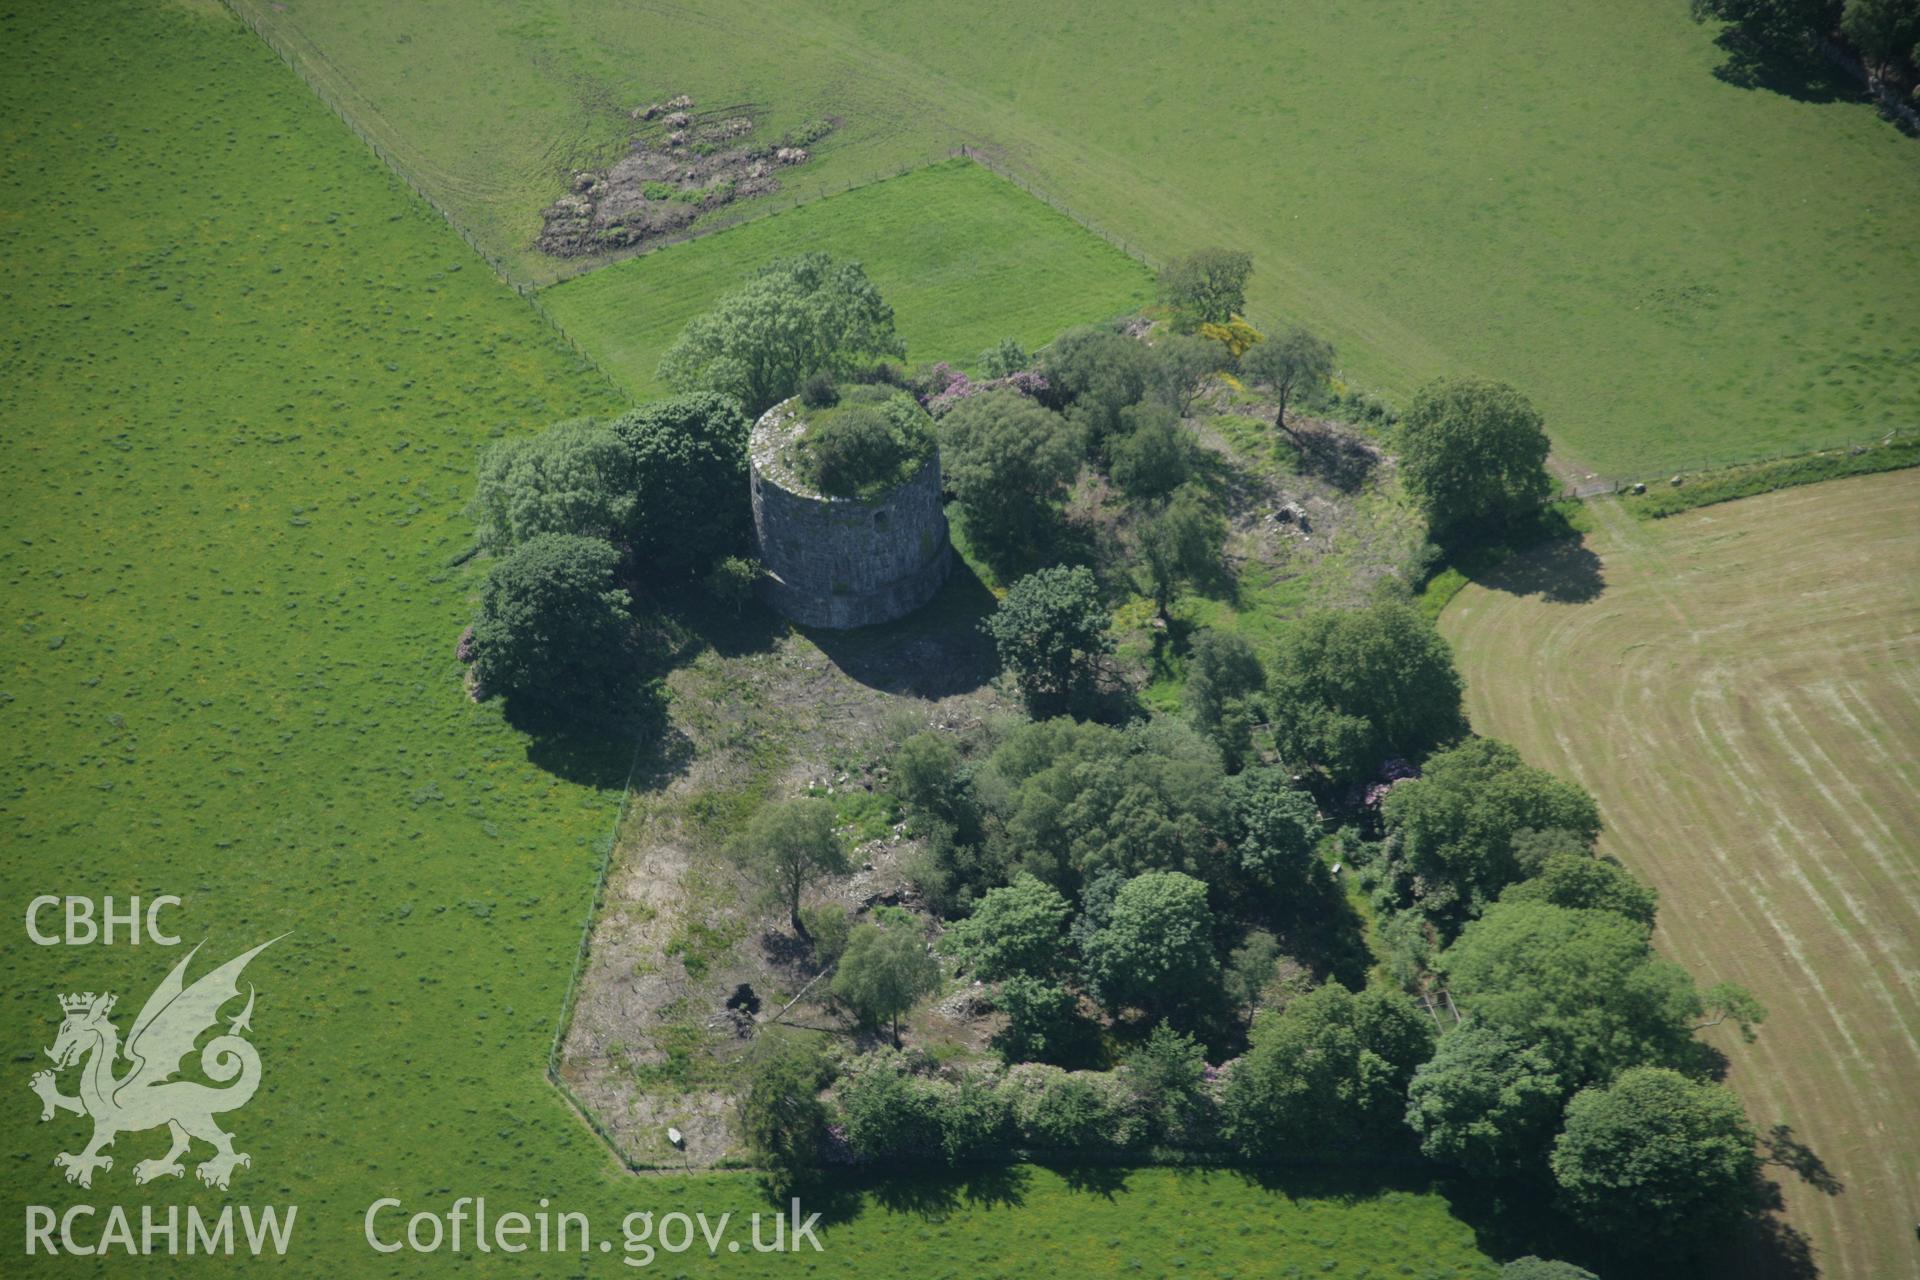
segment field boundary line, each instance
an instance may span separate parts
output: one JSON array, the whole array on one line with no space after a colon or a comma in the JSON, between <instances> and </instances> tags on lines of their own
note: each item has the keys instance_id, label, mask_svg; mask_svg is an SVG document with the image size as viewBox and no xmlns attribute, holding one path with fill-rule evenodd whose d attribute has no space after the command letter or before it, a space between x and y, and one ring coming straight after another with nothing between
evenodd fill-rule
<instances>
[{"instance_id":1,"label":"field boundary line","mask_svg":"<svg viewBox=\"0 0 1920 1280\"><path fill-rule=\"evenodd\" d=\"M620 802L604 843L592 893L585 916L545 1062L544 1075L607 1148L632 1173L646 1170L629 1159L610 1133L605 1131L596 1113L579 1098L561 1076L558 1069L562 1046L577 1004L580 982L591 951L591 936L604 904L620 831L632 806L634 778L638 771L646 740L637 734Z\"/></svg>"},{"instance_id":2,"label":"field boundary line","mask_svg":"<svg viewBox=\"0 0 1920 1280\"><path fill-rule=\"evenodd\" d=\"M1862 438L1817 445L1805 443L1719 460L1703 458L1695 465L1680 465L1652 471L1566 482L1560 496L1582 499L1621 493L1639 485L1651 486L1657 482L1708 476L1740 469L1843 453L1858 456L1893 447L1920 439L1920 426L1893 428Z\"/></svg>"},{"instance_id":3,"label":"field boundary line","mask_svg":"<svg viewBox=\"0 0 1920 1280\"><path fill-rule=\"evenodd\" d=\"M537 296L536 286L518 277L505 262L485 247L458 219L420 184L389 148L371 135L333 93L309 72L305 64L239 0L221 0L228 11L283 62L319 101L326 106L420 202L437 214L488 267L504 283L525 299L584 367L596 373L620 396L628 395L624 387L596 357L580 345Z\"/></svg>"}]
</instances>

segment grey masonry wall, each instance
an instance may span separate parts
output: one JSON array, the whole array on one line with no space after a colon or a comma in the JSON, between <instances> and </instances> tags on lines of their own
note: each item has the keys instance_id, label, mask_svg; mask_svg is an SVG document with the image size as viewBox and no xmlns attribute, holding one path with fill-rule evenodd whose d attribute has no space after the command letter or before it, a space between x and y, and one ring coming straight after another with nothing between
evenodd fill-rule
<instances>
[{"instance_id":1,"label":"grey masonry wall","mask_svg":"<svg viewBox=\"0 0 1920 1280\"><path fill-rule=\"evenodd\" d=\"M791 402L771 408L755 425L750 450L750 486L756 543L765 574L761 590L765 601L798 624L844 630L891 621L917 609L935 595L951 570L952 556L947 521L942 508L940 460L937 449L915 476L872 502L814 495L777 460L792 423Z\"/></svg>"}]
</instances>

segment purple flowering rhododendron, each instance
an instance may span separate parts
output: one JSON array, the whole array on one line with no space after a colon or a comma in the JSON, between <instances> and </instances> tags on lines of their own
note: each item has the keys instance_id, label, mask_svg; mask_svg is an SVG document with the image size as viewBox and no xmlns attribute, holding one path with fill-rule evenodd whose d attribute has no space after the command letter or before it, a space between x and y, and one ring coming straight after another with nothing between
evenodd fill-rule
<instances>
[{"instance_id":1,"label":"purple flowering rhododendron","mask_svg":"<svg viewBox=\"0 0 1920 1280\"><path fill-rule=\"evenodd\" d=\"M1010 389L1030 399L1047 390L1048 383L1044 375L1035 370L1022 370L985 382L976 382L942 362L934 366L929 375L929 393L923 404L933 416L938 417L960 400L989 390Z\"/></svg>"},{"instance_id":2,"label":"purple flowering rhododendron","mask_svg":"<svg viewBox=\"0 0 1920 1280\"><path fill-rule=\"evenodd\" d=\"M1364 807L1377 810L1387 794L1400 782L1419 777L1419 769L1403 758L1391 757L1383 761L1377 774L1377 780L1366 787L1363 799Z\"/></svg>"}]
</instances>

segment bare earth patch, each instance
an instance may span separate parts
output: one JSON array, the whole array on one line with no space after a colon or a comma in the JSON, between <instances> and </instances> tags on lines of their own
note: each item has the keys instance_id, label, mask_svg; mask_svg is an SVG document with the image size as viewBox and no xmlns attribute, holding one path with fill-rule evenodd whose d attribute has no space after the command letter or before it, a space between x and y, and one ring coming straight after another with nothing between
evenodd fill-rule
<instances>
[{"instance_id":1,"label":"bare earth patch","mask_svg":"<svg viewBox=\"0 0 1920 1280\"><path fill-rule=\"evenodd\" d=\"M898 736L923 729L961 734L1006 707L991 683L991 650L974 626L985 593L964 574L922 613L891 627L810 637L788 629L739 653L708 651L671 677L673 757L694 763L636 790L620 832L571 1023L562 1042L559 1070L631 1166L708 1167L747 1159L732 1129L731 1101L741 1059L757 1026L772 1021L844 1036L853 1029L844 1016L806 987L820 969L779 910L769 909L724 855L728 838L760 802L810 792L828 797L851 821L853 874L819 889L809 902L839 901L857 915L880 904L915 903L901 865L912 845L891 818L882 761ZM925 1013L933 1039L979 1047L987 1020L950 997ZM682 1131L684 1151L668 1143L667 1127Z\"/></svg>"}]
</instances>

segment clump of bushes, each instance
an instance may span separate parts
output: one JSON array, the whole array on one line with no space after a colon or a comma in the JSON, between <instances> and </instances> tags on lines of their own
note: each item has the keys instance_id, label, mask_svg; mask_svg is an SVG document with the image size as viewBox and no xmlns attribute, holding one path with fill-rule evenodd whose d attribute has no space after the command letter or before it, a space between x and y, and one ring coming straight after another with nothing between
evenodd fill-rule
<instances>
[{"instance_id":1,"label":"clump of bushes","mask_svg":"<svg viewBox=\"0 0 1920 1280\"><path fill-rule=\"evenodd\" d=\"M801 389L802 404L811 409L825 409L839 404L840 394L836 381L831 374L825 371L817 371L808 377Z\"/></svg>"},{"instance_id":2,"label":"clump of bushes","mask_svg":"<svg viewBox=\"0 0 1920 1280\"><path fill-rule=\"evenodd\" d=\"M930 454L934 444L932 421L911 395L886 387L861 386L841 395L834 406L808 410L806 429L791 458L796 470L822 493L836 497L871 497L909 479Z\"/></svg>"},{"instance_id":3,"label":"clump of bushes","mask_svg":"<svg viewBox=\"0 0 1920 1280\"><path fill-rule=\"evenodd\" d=\"M852 1156L871 1163L922 1162L930 1156L952 1163L1011 1155L1015 1150L1066 1151L1118 1151L1143 1147L1149 1134L1140 1099L1122 1072L1068 1072L1052 1066L1025 1064L1003 1071L985 1070L950 1076L938 1073L925 1058L893 1050L863 1056L838 1084L830 1101Z\"/></svg>"},{"instance_id":4,"label":"clump of bushes","mask_svg":"<svg viewBox=\"0 0 1920 1280\"><path fill-rule=\"evenodd\" d=\"M603 706L630 691L636 671L627 583L682 582L702 573L715 596L740 608L751 593L756 574L753 564L730 554L743 541L749 514L746 490L747 421L735 400L710 392L697 392L643 406L609 423L585 419L563 422L538 435L499 442L484 452L472 503L480 548L496 555L482 591L480 614L460 648L461 659L472 663L479 690L554 710Z\"/></svg>"}]
</instances>

